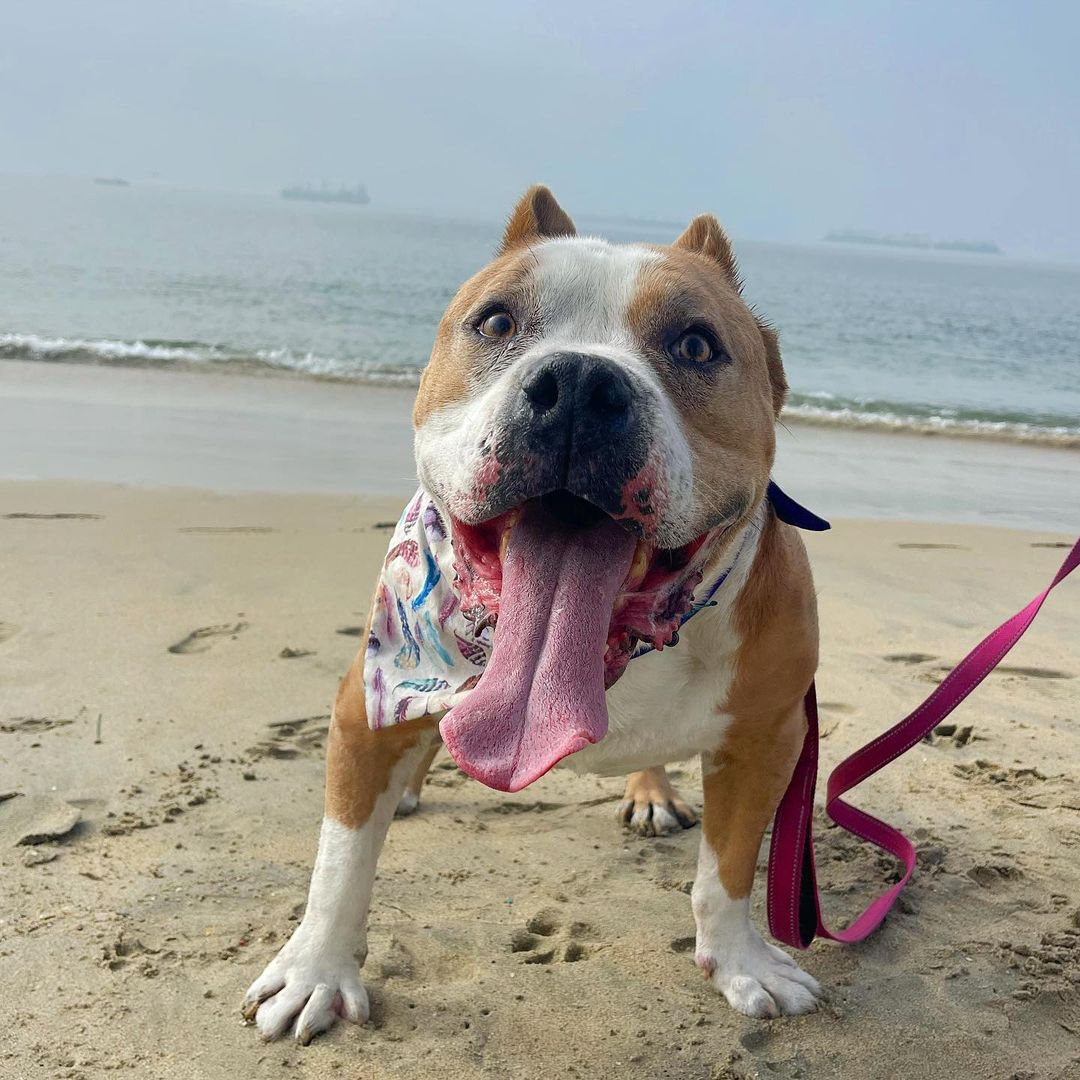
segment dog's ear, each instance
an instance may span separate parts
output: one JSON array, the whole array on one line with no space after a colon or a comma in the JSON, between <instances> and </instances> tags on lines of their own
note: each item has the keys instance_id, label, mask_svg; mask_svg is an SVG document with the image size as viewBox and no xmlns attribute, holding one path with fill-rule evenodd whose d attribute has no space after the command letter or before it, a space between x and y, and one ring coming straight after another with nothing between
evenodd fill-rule
<instances>
[{"instance_id":1,"label":"dog's ear","mask_svg":"<svg viewBox=\"0 0 1080 1080\"><path fill-rule=\"evenodd\" d=\"M718 220L712 214L703 214L696 217L674 243L675 247L701 255L719 264L735 289L741 293L742 289L742 282L730 242Z\"/></svg>"},{"instance_id":2,"label":"dog's ear","mask_svg":"<svg viewBox=\"0 0 1080 1080\"><path fill-rule=\"evenodd\" d=\"M499 251L501 255L520 245L544 238L576 235L576 229L572 220L561 207L550 190L545 185L534 185L527 190L516 206L508 222Z\"/></svg>"},{"instance_id":3,"label":"dog's ear","mask_svg":"<svg viewBox=\"0 0 1080 1080\"><path fill-rule=\"evenodd\" d=\"M761 334L765 346L767 367L773 396L774 416L779 417L788 394L788 385L781 357L778 332L755 314L755 321Z\"/></svg>"}]
</instances>

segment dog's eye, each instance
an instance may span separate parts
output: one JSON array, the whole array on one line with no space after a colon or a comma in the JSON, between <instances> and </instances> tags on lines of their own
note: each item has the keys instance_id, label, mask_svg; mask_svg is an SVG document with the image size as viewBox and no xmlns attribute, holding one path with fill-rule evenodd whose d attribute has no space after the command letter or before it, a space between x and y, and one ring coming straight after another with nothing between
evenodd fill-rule
<instances>
[{"instance_id":1,"label":"dog's eye","mask_svg":"<svg viewBox=\"0 0 1080 1080\"><path fill-rule=\"evenodd\" d=\"M673 359L683 363L700 364L707 363L717 357L718 351L713 344L705 334L696 330L689 330L676 339L669 348L669 352Z\"/></svg>"},{"instance_id":2,"label":"dog's eye","mask_svg":"<svg viewBox=\"0 0 1080 1080\"><path fill-rule=\"evenodd\" d=\"M511 315L504 311L497 311L488 315L478 324L477 329L480 334L486 338L498 340L505 340L515 335L517 331L517 324Z\"/></svg>"}]
</instances>

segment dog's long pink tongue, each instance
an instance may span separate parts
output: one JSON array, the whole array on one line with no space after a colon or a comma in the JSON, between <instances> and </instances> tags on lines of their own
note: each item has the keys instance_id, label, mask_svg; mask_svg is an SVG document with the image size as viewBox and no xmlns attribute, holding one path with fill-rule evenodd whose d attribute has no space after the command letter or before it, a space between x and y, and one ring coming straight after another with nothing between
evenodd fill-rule
<instances>
[{"instance_id":1,"label":"dog's long pink tongue","mask_svg":"<svg viewBox=\"0 0 1080 1080\"><path fill-rule=\"evenodd\" d=\"M563 758L604 737L608 726L603 659L615 597L629 570L636 544L633 537L610 520L581 532L559 527L538 505L530 504L512 531L504 559L500 612L491 656L484 674L467 698L444 716L439 729L450 754L463 770L486 785L504 791L517 791L536 780Z\"/></svg>"}]
</instances>

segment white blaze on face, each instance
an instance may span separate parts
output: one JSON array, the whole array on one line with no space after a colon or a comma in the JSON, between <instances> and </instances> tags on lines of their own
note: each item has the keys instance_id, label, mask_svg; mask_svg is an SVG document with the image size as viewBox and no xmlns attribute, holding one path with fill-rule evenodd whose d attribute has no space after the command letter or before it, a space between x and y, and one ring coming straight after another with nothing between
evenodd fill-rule
<instances>
[{"instance_id":1,"label":"white blaze on face","mask_svg":"<svg viewBox=\"0 0 1080 1080\"><path fill-rule=\"evenodd\" d=\"M548 240L530 249L536 263L530 279L539 297L544 323L544 341L550 347L564 345L569 348L607 347L634 352L627 317L644 266L661 261L660 253L638 245L613 245L600 239L575 237Z\"/></svg>"},{"instance_id":2,"label":"white blaze on face","mask_svg":"<svg viewBox=\"0 0 1080 1080\"><path fill-rule=\"evenodd\" d=\"M415 446L419 477L426 488L460 517L483 459L479 447L485 434L497 439L497 426L511 395L519 394L523 370L558 352L578 352L605 358L619 364L653 407L654 459L661 465L668 494L670 521L685 520L692 506L692 458L676 411L629 325L628 316L644 269L663 260L662 253L641 245L615 245L596 238L565 237L542 241L529 248L532 262L526 287L535 300L541 332L469 398L450 404L432 415L416 433Z\"/></svg>"}]
</instances>

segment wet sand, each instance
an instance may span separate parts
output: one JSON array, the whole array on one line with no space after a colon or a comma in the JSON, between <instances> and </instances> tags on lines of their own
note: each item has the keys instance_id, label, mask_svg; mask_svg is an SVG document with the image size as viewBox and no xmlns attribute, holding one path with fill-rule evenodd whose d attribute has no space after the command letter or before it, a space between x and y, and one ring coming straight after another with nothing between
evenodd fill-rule
<instances>
[{"instance_id":1,"label":"wet sand","mask_svg":"<svg viewBox=\"0 0 1080 1080\"><path fill-rule=\"evenodd\" d=\"M186 486L210 490L395 495L403 499L416 487L409 426L413 389L306 379L5 361L0 366L0 478L81 480L149 486ZM1080 452L1046 446L1001 443L990 440L825 428L790 420L778 430L777 481L826 517L865 517L1075 530L1080 492Z\"/></svg>"}]
</instances>

